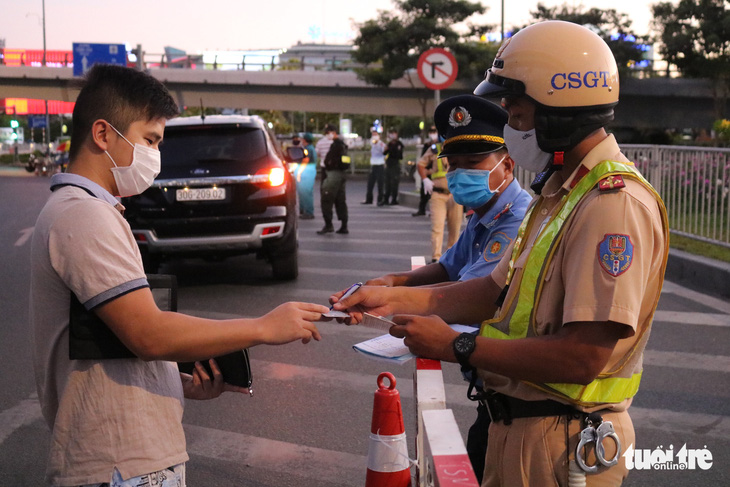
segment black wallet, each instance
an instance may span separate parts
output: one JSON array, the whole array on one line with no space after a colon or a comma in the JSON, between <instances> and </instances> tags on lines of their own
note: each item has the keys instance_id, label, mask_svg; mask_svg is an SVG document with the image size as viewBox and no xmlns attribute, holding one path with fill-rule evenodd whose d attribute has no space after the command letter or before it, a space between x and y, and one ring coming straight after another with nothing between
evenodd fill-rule
<instances>
[{"instance_id":1,"label":"black wallet","mask_svg":"<svg viewBox=\"0 0 730 487\"><path fill-rule=\"evenodd\" d=\"M252 384L252 376L248 352L247 348L242 350L220 356L214 357L219 369L221 372L226 383L237 386L246 388L250 388ZM178 362L178 368L181 372L191 374L194 368L194 362ZM202 360L201 362L211 379L213 375L208 360Z\"/></svg>"},{"instance_id":2,"label":"black wallet","mask_svg":"<svg viewBox=\"0 0 730 487\"><path fill-rule=\"evenodd\" d=\"M86 309L72 291L71 296L69 326L69 358L75 360L82 360L89 359L94 360L136 358L135 354L124 345L121 341L95 313ZM252 381L252 376L249 357L247 348L220 356L214 357L223 375L224 381L230 384L242 387L250 388ZM151 290L160 309L171 311L177 311L177 281L175 275L151 274L146 276ZM192 373L193 362L178 363L179 370L185 373ZM212 377L208 361L204 359L202 363Z\"/></svg>"}]
</instances>

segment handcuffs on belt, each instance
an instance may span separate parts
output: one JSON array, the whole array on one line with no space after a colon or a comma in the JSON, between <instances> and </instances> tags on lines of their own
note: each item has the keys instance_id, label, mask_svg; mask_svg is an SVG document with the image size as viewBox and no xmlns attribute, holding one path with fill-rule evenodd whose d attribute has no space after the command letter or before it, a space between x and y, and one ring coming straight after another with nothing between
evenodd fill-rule
<instances>
[{"instance_id":1,"label":"handcuffs on belt","mask_svg":"<svg viewBox=\"0 0 730 487\"><path fill-rule=\"evenodd\" d=\"M600 414L593 412L586 419L587 426L580 432L580 441L576 449L576 462L581 469L588 473L594 473L598 471L599 464L609 467L617 464L621 451L621 443L614 429L612 422L603 420ZM595 443L595 452L597 463L593 465L587 465L582 454L584 448L591 443ZM605 450L603 442L606 438L610 438L616 443L616 452L613 458L608 461L605 457Z\"/></svg>"}]
</instances>

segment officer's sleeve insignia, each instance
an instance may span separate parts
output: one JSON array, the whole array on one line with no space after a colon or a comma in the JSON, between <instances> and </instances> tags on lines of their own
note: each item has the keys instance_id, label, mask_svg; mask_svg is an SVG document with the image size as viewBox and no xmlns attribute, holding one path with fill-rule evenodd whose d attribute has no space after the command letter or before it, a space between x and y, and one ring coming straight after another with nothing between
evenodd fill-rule
<instances>
[{"instance_id":1,"label":"officer's sleeve insignia","mask_svg":"<svg viewBox=\"0 0 730 487\"><path fill-rule=\"evenodd\" d=\"M606 234L603 240L598 244L597 255L600 266L611 276L616 277L627 271L632 264L634 247L629 236L620 234Z\"/></svg>"},{"instance_id":2,"label":"officer's sleeve insignia","mask_svg":"<svg viewBox=\"0 0 730 487\"><path fill-rule=\"evenodd\" d=\"M601 180L600 180L598 184L599 190L604 191L623 188L625 187L625 183L621 175L611 175Z\"/></svg>"},{"instance_id":3,"label":"officer's sleeve insignia","mask_svg":"<svg viewBox=\"0 0 730 487\"><path fill-rule=\"evenodd\" d=\"M512 239L502 232L498 232L493 234L485 246L483 253L484 262L492 262L500 260L504 254L507 248L512 243Z\"/></svg>"}]
</instances>

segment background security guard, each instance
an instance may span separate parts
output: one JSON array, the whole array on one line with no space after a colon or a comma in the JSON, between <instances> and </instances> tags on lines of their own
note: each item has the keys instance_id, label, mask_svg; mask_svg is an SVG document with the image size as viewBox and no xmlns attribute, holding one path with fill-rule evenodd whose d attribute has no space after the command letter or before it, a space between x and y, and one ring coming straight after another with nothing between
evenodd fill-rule
<instances>
[{"instance_id":1,"label":"background security guard","mask_svg":"<svg viewBox=\"0 0 730 487\"><path fill-rule=\"evenodd\" d=\"M395 316L391 334L403 338L414 354L476 367L489 393L483 399L492 416L483 486L567 486L569 476L590 486L620 485L628 472L621 453L636 441L628 409L640 385L643 355L663 282L668 250L667 213L659 196L621 153L614 137L604 131L618 101L618 71L612 53L604 41L587 28L561 21L546 21L527 27L503 43L484 81L474 93L501 98L510 118L504 137L516 163L528 166L540 160L548 165L533 185L540 195L533 203L513 245L489 277L430 289L365 287L334 307L340 309L355 306L381 314L414 313L408 316ZM483 323L479 337L455 332L443 322L469 322L493 314L497 297L502 303L495 318Z\"/></svg>"}]
</instances>

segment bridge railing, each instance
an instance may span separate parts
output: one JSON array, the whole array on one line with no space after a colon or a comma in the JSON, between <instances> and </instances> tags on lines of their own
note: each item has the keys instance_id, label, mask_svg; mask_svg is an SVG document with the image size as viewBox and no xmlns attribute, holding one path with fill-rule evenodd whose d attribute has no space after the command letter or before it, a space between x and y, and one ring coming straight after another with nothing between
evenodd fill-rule
<instances>
[{"instance_id":1,"label":"bridge railing","mask_svg":"<svg viewBox=\"0 0 730 487\"><path fill-rule=\"evenodd\" d=\"M144 53L142 66L146 68L175 68L221 70L277 71L350 71L365 65L335 57L314 56L297 58L281 59L279 55L243 54L237 57L225 54L209 56L197 55L193 54L171 59L165 54Z\"/></svg>"},{"instance_id":2,"label":"bridge railing","mask_svg":"<svg viewBox=\"0 0 730 487\"><path fill-rule=\"evenodd\" d=\"M622 144L621 149L628 159L634 162L641 173L652 185L664 200L668 213L670 231L676 234L730 248L730 148L718 148L687 146L637 145ZM514 173L524 188L528 188L535 175L518 167Z\"/></svg>"}]
</instances>

